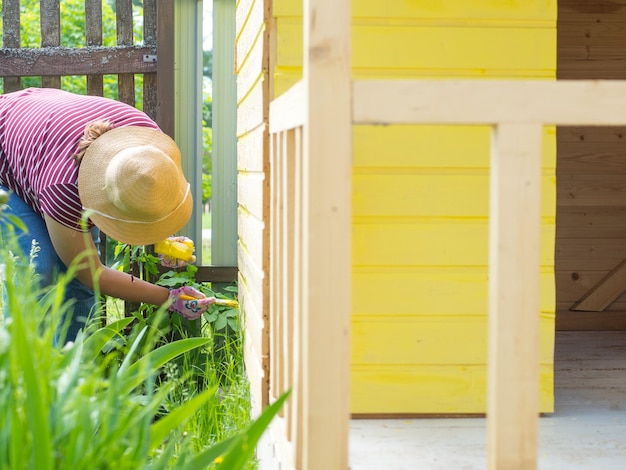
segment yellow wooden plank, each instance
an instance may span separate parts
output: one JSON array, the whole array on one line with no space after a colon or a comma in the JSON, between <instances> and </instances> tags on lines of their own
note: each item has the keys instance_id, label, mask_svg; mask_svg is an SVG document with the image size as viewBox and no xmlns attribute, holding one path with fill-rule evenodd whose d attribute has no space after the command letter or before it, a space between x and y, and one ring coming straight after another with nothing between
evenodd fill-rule
<instances>
[{"instance_id":1,"label":"yellow wooden plank","mask_svg":"<svg viewBox=\"0 0 626 470\"><path fill-rule=\"evenodd\" d=\"M464 170L447 172L443 170L435 173L411 173L404 171L397 174L356 174L353 180L353 211L355 216L385 216L389 217L408 216L433 217L486 217L488 213L489 181L489 174L459 174ZM543 176L541 190L543 195L541 213L545 216L553 216L556 205L555 190L556 176Z\"/></svg>"},{"instance_id":2,"label":"yellow wooden plank","mask_svg":"<svg viewBox=\"0 0 626 470\"><path fill-rule=\"evenodd\" d=\"M435 315L421 316L382 314L378 315L352 315L352 365L400 365L421 364L426 365L439 364L443 366L456 364L473 365L486 364L488 355L487 344L487 315L479 316L440 316ZM540 352L540 363L547 365L554 364L554 317L541 317L539 334Z\"/></svg>"},{"instance_id":3,"label":"yellow wooden plank","mask_svg":"<svg viewBox=\"0 0 626 470\"><path fill-rule=\"evenodd\" d=\"M537 76L555 77L556 39L553 29L458 27L421 27L406 28L373 26L356 24L353 28L352 68L411 69L464 69L478 76L483 75L488 70L497 70L505 76L508 70L533 70ZM301 25L298 20L283 19L278 22L277 62L282 67L299 67L302 63ZM480 51L473 54L467 51Z\"/></svg>"},{"instance_id":4,"label":"yellow wooden plank","mask_svg":"<svg viewBox=\"0 0 626 470\"><path fill-rule=\"evenodd\" d=\"M488 224L486 219L428 219L414 220L399 217L395 219L388 218L374 219L370 224L367 219L353 224L353 266L360 266L465 266L488 266L488 246L485 242L488 235ZM554 240L555 228L553 224L544 224L542 228L541 263L546 266L554 266Z\"/></svg>"},{"instance_id":5,"label":"yellow wooden plank","mask_svg":"<svg viewBox=\"0 0 626 470\"><path fill-rule=\"evenodd\" d=\"M556 21L557 5L556 0L528 0L512 2L507 2L488 0L473 0L469 3L465 0L439 1L419 1L393 0L382 2L375 0L361 0L353 2L352 13L353 17L374 18L427 18L443 21L449 21L453 19L467 20L472 19L517 19L529 21L543 20L548 21ZM302 2L290 0L273 0L273 12L275 16L302 16Z\"/></svg>"},{"instance_id":6,"label":"yellow wooden plank","mask_svg":"<svg viewBox=\"0 0 626 470\"><path fill-rule=\"evenodd\" d=\"M355 268L353 272L353 287L352 291L353 313L359 315L400 314L452 315L482 315L487 313L487 269L452 268L444 269L430 268L418 269L395 267L390 269L380 268ZM554 316L555 300L554 284L555 278L552 270L544 270L540 276L540 310L545 315ZM600 272L597 279L603 275Z\"/></svg>"},{"instance_id":7,"label":"yellow wooden plank","mask_svg":"<svg viewBox=\"0 0 626 470\"><path fill-rule=\"evenodd\" d=\"M489 168L490 130L489 126L420 126L404 125L382 126L355 125L353 129L354 167L389 168L407 168L411 167L432 168ZM542 167L547 170L556 166L556 149L555 128L547 125L544 129Z\"/></svg>"},{"instance_id":8,"label":"yellow wooden plank","mask_svg":"<svg viewBox=\"0 0 626 470\"><path fill-rule=\"evenodd\" d=\"M380 68L374 65L367 67L353 68L353 79L358 80L365 79L369 80L393 78L398 80L407 79L460 79L464 78L483 79L535 79L539 78L548 79L554 79L554 69L539 70L531 68L502 69L498 68L488 69L471 69L456 67L434 68L400 68L390 69ZM273 74L274 96L278 96L302 78L302 71L300 66L283 66L279 63ZM580 76L576 78L588 78Z\"/></svg>"},{"instance_id":9,"label":"yellow wooden plank","mask_svg":"<svg viewBox=\"0 0 626 470\"><path fill-rule=\"evenodd\" d=\"M374 366L353 366L351 372L351 412L358 414L441 414L486 413L486 368L482 366L472 366L460 365L443 367L437 364L429 365L388 367ZM554 377L551 365L543 365L540 369L539 393L540 397L539 410L546 413L554 412L553 385Z\"/></svg>"},{"instance_id":10,"label":"yellow wooden plank","mask_svg":"<svg viewBox=\"0 0 626 470\"><path fill-rule=\"evenodd\" d=\"M273 82L272 80L273 89L273 97L275 98L280 96L300 81L302 80L302 71L300 67L294 70L285 71L283 68L277 67L274 69Z\"/></svg>"}]
</instances>

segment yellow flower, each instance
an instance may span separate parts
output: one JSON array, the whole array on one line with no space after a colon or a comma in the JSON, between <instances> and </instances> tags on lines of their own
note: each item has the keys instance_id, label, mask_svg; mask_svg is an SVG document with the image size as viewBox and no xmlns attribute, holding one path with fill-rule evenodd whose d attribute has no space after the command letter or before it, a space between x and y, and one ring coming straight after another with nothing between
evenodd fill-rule
<instances>
[{"instance_id":1,"label":"yellow flower","mask_svg":"<svg viewBox=\"0 0 626 470\"><path fill-rule=\"evenodd\" d=\"M214 459L214 463L218 464L223 462L224 460L225 459L221 456L219 456Z\"/></svg>"}]
</instances>

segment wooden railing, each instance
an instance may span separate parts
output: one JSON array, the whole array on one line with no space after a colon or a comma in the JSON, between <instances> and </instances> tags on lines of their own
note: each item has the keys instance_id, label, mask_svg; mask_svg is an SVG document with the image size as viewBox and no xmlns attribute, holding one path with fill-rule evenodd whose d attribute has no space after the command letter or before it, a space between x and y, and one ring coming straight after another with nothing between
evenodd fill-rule
<instances>
[{"instance_id":1,"label":"wooden railing","mask_svg":"<svg viewBox=\"0 0 626 470\"><path fill-rule=\"evenodd\" d=\"M488 468L493 469L535 469L537 465L539 392L539 314L541 159L543 126L617 126L626 124L626 81L391 81L354 81L351 87L353 124L387 125L398 124L489 125L492 129L489 254L488 434ZM307 126L306 103L312 96L303 81L273 103L270 111L272 208L270 344L270 389L274 395L292 386L298 392L284 413L284 440L287 451L294 452L294 468L309 468L306 455L325 454L329 462L346 462L347 446L330 448L336 455L329 455L327 445L338 436L329 422L325 434L314 441L306 440L306 416L344 409L350 388L333 389L341 394L326 398L336 402L315 410L306 399L307 367L348 370L349 359L344 350L344 344L331 340L324 343L327 349L318 360L302 361L304 357L316 358L314 349L321 341L306 341L308 327L319 331L329 326L328 317L306 309L306 303L312 292L325 293L323 286L313 284L320 280L304 275L307 246L306 210L311 192L307 192L307 171L315 162L307 161L301 146L303 131ZM351 159L350 152L336 155L337 171L342 171ZM324 225L336 223L335 219L319 218L318 223ZM349 222L350 213L342 213L343 225ZM331 98L325 105L333 109L334 102ZM319 382L317 386L323 389L328 382ZM334 137L328 134L323 138L332 142ZM348 279L339 285L350 286ZM343 465L325 468L348 468Z\"/></svg>"},{"instance_id":2,"label":"wooden railing","mask_svg":"<svg viewBox=\"0 0 626 470\"><path fill-rule=\"evenodd\" d=\"M542 129L544 125L579 126L614 126L626 124L626 81L419 81L383 81L355 82L353 88L353 119L356 124L431 124L488 125L492 127L489 256L489 341L488 364L488 468L493 469L535 469L537 464L537 437L539 389L539 288L541 173Z\"/></svg>"},{"instance_id":3,"label":"wooden railing","mask_svg":"<svg viewBox=\"0 0 626 470\"><path fill-rule=\"evenodd\" d=\"M280 418L274 421L270 430L276 436L274 454L284 467L315 470L347 468L349 400L351 229L351 159L350 84L350 3L331 0L314 0L306 5L306 17L315 16L316 21L304 21L304 61L303 80L270 104L270 302L269 393L272 400L288 389L293 390Z\"/></svg>"}]
</instances>

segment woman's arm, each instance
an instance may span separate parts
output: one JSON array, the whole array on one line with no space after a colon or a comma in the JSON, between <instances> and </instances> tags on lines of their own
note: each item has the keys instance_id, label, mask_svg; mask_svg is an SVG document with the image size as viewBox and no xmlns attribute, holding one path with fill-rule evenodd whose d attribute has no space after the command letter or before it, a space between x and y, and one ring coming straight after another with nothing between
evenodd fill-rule
<instances>
[{"instance_id":1,"label":"woman's arm","mask_svg":"<svg viewBox=\"0 0 626 470\"><path fill-rule=\"evenodd\" d=\"M44 217L52 243L57 253L66 266L70 266L74 263L78 263L77 278L85 285L105 295L132 302L143 302L158 305L164 304L168 299L168 289L130 276L130 275L104 266L101 262L91 236L90 232L82 232L71 229L59 223L47 216ZM97 286L93 284L97 280Z\"/></svg>"}]
</instances>

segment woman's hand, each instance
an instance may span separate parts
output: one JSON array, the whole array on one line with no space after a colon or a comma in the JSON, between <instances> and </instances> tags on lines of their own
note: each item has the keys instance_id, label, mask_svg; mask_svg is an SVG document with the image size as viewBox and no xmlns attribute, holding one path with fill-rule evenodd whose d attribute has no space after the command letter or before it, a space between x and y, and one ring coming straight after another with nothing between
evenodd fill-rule
<instances>
[{"instance_id":1,"label":"woman's hand","mask_svg":"<svg viewBox=\"0 0 626 470\"><path fill-rule=\"evenodd\" d=\"M190 286L185 286L175 289L171 289L169 293L169 298L172 302L168 310L179 313L185 318L189 320L194 320L200 318L207 310L210 305L214 303L216 299L213 297L207 297L199 291Z\"/></svg>"},{"instance_id":2,"label":"woman's hand","mask_svg":"<svg viewBox=\"0 0 626 470\"><path fill-rule=\"evenodd\" d=\"M183 236L175 236L167 238L164 242L157 243L155 246L155 253L156 251L161 265L168 268L178 268L186 266L189 263L195 263L196 257L192 254L195 249L193 241L187 237ZM174 248L177 246L181 246L191 253L186 259L175 256L174 255L178 251ZM165 251L161 253L159 250ZM183 256L181 252L180 256Z\"/></svg>"}]
</instances>

